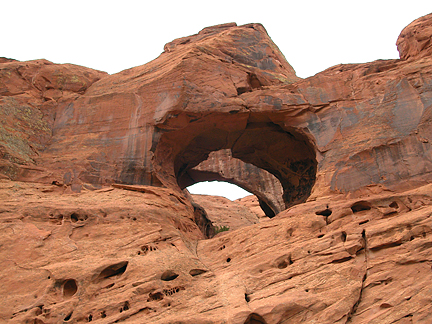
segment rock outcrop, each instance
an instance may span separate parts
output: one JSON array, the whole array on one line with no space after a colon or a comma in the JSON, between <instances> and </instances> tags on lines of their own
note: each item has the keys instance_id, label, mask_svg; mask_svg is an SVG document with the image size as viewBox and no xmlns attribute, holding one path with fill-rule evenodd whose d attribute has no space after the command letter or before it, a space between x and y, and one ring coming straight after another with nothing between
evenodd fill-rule
<instances>
[{"instance_id":1,"label":"rock outcrop","mask_svg":"<svg viewBox=\"0 0 432 324\"><path fill-rule=\"evenodd\" d=\"M432 199L430 183L432 179L432 74L431 37L432 15L424 16L406 27L397 41L401 59L335 66L307 79L300 79L260 24L228 24L206 28L197 34L168 43L160 57L147 64L113 75L73 65L59 65L43 60L24 62L0 59L0 227L0 257L2 261L0 321L11 323L247 323L431 323L432 241ZM215 179L236 183L257 196L237 202L191 196L184 188L196 182ZM229 231L218 233L214 225L231 227ZM260 206L267 217L254 212Z\"/></svg>"}]
</instances>

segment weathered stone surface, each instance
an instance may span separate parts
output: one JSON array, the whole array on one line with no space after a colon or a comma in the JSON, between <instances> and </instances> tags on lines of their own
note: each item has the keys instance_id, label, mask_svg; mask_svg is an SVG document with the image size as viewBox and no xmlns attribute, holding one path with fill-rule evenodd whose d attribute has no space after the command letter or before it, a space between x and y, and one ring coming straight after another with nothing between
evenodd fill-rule
<instances>
[{"instance_id":1,"label":"weathered stone surface","mask_svg":"<svg viewBox=\"0 0 432 324\"><path fill-rule=\"evenodd\" d=\"M268 217L264 212L260 205L259 204L259 199L254 195L250 195L236 200L235 201L235 202L248 208L255 214L259 217L261 221L264 220L268 219Z\"/></svg>"},{"instance_id":2,"label":"weathered stone surface","mask_svg":"<svg viewBox=\"0 0 432 324\"><path fill-rule=\"evenodd\" d=\"M217 231L225 227L234 230L258 223L259 219L258 215L253 212L249 206L242 205L223 197L204 195L192 195L193 201L203 207L207 214L207 218L210 220Z\"/></svg>"},{"instance_id":3,"label":"weathered stone surface","mask_svg":"<svg viewBox=\"0 0 432 324\"><path fill-rule=\"evenodd\" d=\"M53 136L53 124L57 117L57 109L68 104L86 91L89 86L107 74L103 72L69 64L54 64L45 60L22 62L3 58L0 62L0 172L12 179L34 180L34 175L38 179L41 174L45 175L47 182L53 181L51 174L52 172L48 166L44 168L35 165L35 160L49 144Z\"/></svg>"},{"instance_id":4,"label":"weathered stone surface","mask_svg":"<svg viewBox=\"0 0 432 324\"><path fill-rule=\"evenodd\" d=\"M370 63L336 66L301 81L259 23L242 26L228 24L206 28L198 34L168 43L162 56L147 64L113 75L70 65L56 65L44 60L25 62L0 59L0 173L0 259L2 263L0 295L0 321L7 323L269 323L431 323L432 241L431 149L432 61L427 35L432 19L430 14L409 25L397 40L402 60L375 61ZM258 196L231 203L219 198L194 198L183 188L207 177L220 178L246 187ZM271 220L253 212L262 202L276 214ZM211 217L217 225L229 224L231 230L215 235ZM241 214L250 216L228 222ZM240 207L223 208L223 204Z\"/></svg>"},{"instance_id":5,"label":"weathered stone surface","mask_svg":"<svg viewBox=\"0 0 432 324\"><path fill-rule=\"evenodd\" d=\"M246 320L250 317L262 318L261 323L384 323L427 322L431 320L432 241L430 185L406 192L376 194L369 198L324 197L315 201L298 205L265 222L222 233L211 240L202 240L202 235L190 218L193 206L173 191L148 186L148 192L117 189L94 191L64 196L62 187L6 181L0 183L2 234L0 256L3 261L0 316L5 323L58 323L64 321L74 323L92 322L101 323L123 322L128 323L254 323Z\"/></svg>"},{"instance_id":6,"label":"weathered stone surface","mask_svg":"<svg viewBox=\"0 0 432 324\"><path fill-rule=\"evenodd\" d=\"M431 40L432 34L432 29L431 14L429 14L416 20L407 26L401 33L397 41L397 45L400 56L400 58L406 60L410 58L417 59L430 56L432 53L432 44Z\"/></svg>"}]
</instances>

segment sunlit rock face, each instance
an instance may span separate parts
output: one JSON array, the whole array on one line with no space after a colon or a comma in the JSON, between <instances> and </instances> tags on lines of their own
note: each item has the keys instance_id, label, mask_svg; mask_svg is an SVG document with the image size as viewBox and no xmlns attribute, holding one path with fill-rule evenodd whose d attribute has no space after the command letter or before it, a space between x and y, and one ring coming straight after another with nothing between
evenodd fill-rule
<instances>
[{"instance_id":1,"label":"sunlit rock face","mask_svg":"<svg viewBox=\"0 0 432 324\"><path fill-rule=\"evenodd\" d=\"M152 62L113 75L73 65L59 65L43 60L20 62L9 59L0 59L0 229L0 257L2 261L0 319L9 323L299 323L386 323L431 322L431 232L431 158L432 61L430 50L432 15L427 15L406 27L397 42L402 59L334 66L305 80L299 78L260 24L214 26L167 44L162 54ZM183 189L191 184L212 179L228 181L243 187L257 196L238 203L210 198L195 198ZM256 212L259 204L270 219Z\"/></svg>"},{"instance_id":2,"label":"sunlit rock face","mask_svg":"<svg viewBox=\"0 0 432 324\"><path fill-rule=\"evenodd\" d=\"M402 184L406 187L430 180L429 110L432 100L430 94L430 68L428 59L422 56L429 46L417 47L418 52L409 60L391 60L352 65L336 66L305 80L300 80L260 24L240 26L228 24L205 29L196 35L176 40L166 45L164 53L151 63L111 75L71 65L57 65L44 61L2 63L2 110L8 124L4 126L2 173L13 179L63 183L77 192L83 187L98 188L115 182L169 187L178 190L199 179L189 178L198 164L206 160L211 152L229 149L233 157L245 163L271 173L277 180L251 177L248 186L275 214L288 207L305 201L310 194L363 191L369 186L380 186L391 189ZM402 33L399 42L402 53L410 52L410 35L414 33L410 24ZM421 39L427 38L428 16L412 24L421 27ZM239 177L230 177L230 181L242 185L244 174ZM8 132L16 120L21 122L13 132ZM422 59L412 60L419 55Z\"/></svg>"}]
</instances>

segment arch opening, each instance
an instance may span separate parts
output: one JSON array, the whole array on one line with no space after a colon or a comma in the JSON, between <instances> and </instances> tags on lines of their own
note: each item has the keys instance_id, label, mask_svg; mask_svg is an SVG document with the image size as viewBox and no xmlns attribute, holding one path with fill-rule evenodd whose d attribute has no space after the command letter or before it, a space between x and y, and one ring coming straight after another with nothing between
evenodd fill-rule
<instances>
[{"instance_id":1,"label":"arch opening","mask_svg":"<svg viewBox=\"0 0 432 324\"><path fill-rule=\"evenodd\" d=\"M261 207L266 210L266 214L272 217L287 208L305 201L309 196L315 181L317 166L315 148L306 135L295 129L285 129L278 125L271 122L254 122L247 123L245 128L238 130L230 130L219 128L209 128L195 135L174 158L174 175L180 188L183 189L195 183L203 181L224 181L236 184L259 197Z\"/></svg>"},{"instance_id":2,"label":"arch opening","mask_svg":"<svg viewBox=\"0 0 432 324\"><path fill-rule=\"evenodd\" d=\"M198 182L186 188L191 194L199 194L204 195L219 196L224 197L233 201L237 199L243 198L249 195L254 195L252 193L238 186L238 185L227 182L221 181L201 181L203 182Z\"/></svg>"},{"instance_id":3,"label":"arch opening","mask_svg":"<svg viewBox=\"0 0 432 324\"><path fill-rule=\"evenodd\" d=\"M209 180L211 181L204 181L195 183L192 185L185 188L193 195L202 195L219 196L224 197L232 201L244 198L248 196L254 196L258 203L258 204L265 216L271 218L275 216L275 213L271 207L263 200L258 197L252 192L249 191L234 183L237 181L227 182L229 181L213 180L215 181Z\"/></svg>"}]
</instances>

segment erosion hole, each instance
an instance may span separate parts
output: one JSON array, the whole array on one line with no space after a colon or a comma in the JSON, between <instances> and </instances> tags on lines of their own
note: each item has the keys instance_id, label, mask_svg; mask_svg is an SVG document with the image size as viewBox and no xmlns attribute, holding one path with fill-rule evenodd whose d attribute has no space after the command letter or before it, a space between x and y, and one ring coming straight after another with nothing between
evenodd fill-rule
<instances>
[{"instance_id":1,"label":"erosion hole","mask_svg":"<svg viewBox=\"0 0 432 324\"><path fill-rule=\"evenodd\" d=\"M351 206L351 209L354 214L355 213L362 211L370 210L371 208L371 204L369 202L365 201L360 201L355 203Z\"/></svg>"},{"instance_id":2,"label":"erosion hole","mask_svg":"<svg viewBox=\"0 0 432 324\"><path fill-rule=\"evenodd\" d=\"M193 269L189 271L189 274L192 276L197 276L207 272L207 270L201 269Z\"/></svg>"},{"instance_id":3,"label":"erosion hole","mask_svg":"<svg viewBox=\"0 0 432 324\"><path fill-rule=\"evenodd\" d=\"M73 311L69 313L64 319L64 321L69 321L71 319L73 312Z\"/></svg>"},{"instance_id":4,"label":"erosion hole","mask_svg":"<svg viewBox=\"0 0 432 324\"><path fill-rule=\"evenodd\" d=\"M75 223L79 221L84 221L88 219L88 216L85 214L83 214L79 212L75 212L71 214L70 218L73 223Z\"/></svg>"},{"instance_id":5,"label":"erosion hole","mask_svg":"<svg viewBox=\"0 0 432 324\"><path fill-rule=\"evenodd\" d=\"M166 281L171 281L175 279L179 276L178 274L171 270L167 270L161 274L161 280Z\"/></svg>"},{"instance_id":6,"label":"erosion hole","mask_svg":"<svg viewBox=\"0 0 432 324\"><path fill-rule=\"evenodd\" d=\"M36 316L38 316L42 314L43 312L43 305L40 305L36 307L35 312Z\"/></svg>"},{"instance_id":7,"label":"erosion hole","mask_svg":"<svg viewBox=\"0 0 432 324\"><path fill-rule=\"evenodd\" d=\"M393 201L389 206L389 207L397 209L398 207L399 209L399 206L396 201Z\"/></svg>"},{"instance_id":8,"label":"erosion hole","mask_svg":"<svg viewBox=\"0 0 432 324\"><path fill-rule=\"evenodd\" d=\"M167 289L163 289L163 293L167 296L171 296L175 294L176 293L180 292L181 290L185 290L185 288L183 287L172 287L174 288Z\"/></svg>"},{"instance_id":9,"label":"erosion hole","mask_svg":"<svg viewBox=\"0 0 432 324\"><path fill-rule=\"evenodd\" d=\"M130 306L129 302L127 300L122 307L120 309L120 313L124 311L125 311L129 310Z\"/></svg>"},{"instance_id":10,"label":"erosion hole","mask_svg":"<svg viewBox=\"0 0 432 324\"><path fill-rule=\"evenodd\" d=\"M328 209L325 209L321 211L318 211L314 214L318 215L321 215L327 217L331 215L332 214L332 210L327 208Z\"/></svg>"},{"instance_id":11,"label":"erosion hole","mask_svg":"<svg viewBox=\"0 0 432 324\"><path fill-rule=\"evenodd\" d=\"M126 270L128 263L128 261L123 261L109 266L103 269L98 276L97 275L96 281L98 281L123 274Z\"/></svg>"},{"instance_id":12,"label":"erosion hole","mask_svg":"<svg viewBox=\"0 0 432 324\"><path fill-rule=\"evenodd\" d=\"M341 234L341 238L342 242L346 242L347 238L347 233L344 231L342 231Z\"/></svg>"},{"instance_id":13,"label":"erosion hole","mask_svg":"<svg viewBox=\"0 0 432 324\"><path fill-rule=\"evenodd\" d=\"M112 288L115 284L116 283L112 283L110 284L106 285L108 286L103 287L103 289L108 289Z\"/></svg>"},{"instance_id":14,"label":"erosion hole","mask_svg":"<svg viewBox=\"0 0 432 324\"><path fill-rule=\"evenodd\" d=\"M155 301L162 300L164 298L164 294L161 292L152 292L154 293L149 293L149 297L148 301L150 301L157 300Z\"/></svg>"},{"instance_id":15,"label":"erosion hole","mask_svg":"<svg viewBox=\"0 0 432 324\"><path fill-rule=\"evenodd\" d=\"M279 269L283 269L289 267L287 266L293 264L293 262L291 257L290 255L285 259L284 259L277 264L277 266Z\"/></svg>"},{"instance_id":16,"label":"erosion hole","mask_svg":"<svg viewBox=\"0 0 432 324\"><path fill-rule=\"evenodd\" d=\"M255 313L253 313L249 315L244 323L245 324L267 324L263 317Z\"/></svg>"},{"instance_id":17,"label":"erosion hole","mask_svg":"<svg viewBox=\"0 0 432 324\"><path fill-rule=\"evenodd\" d=\"M76 293L78 288L77 285L76 280L72 279L69 279L65 281L63 285L63 296L66 298L72 297Z\"/></svg>"},{"instance_id":18,"label":"erosion hole","mask_svg":"<svg viewBox=\"0 0 432 324\"><path fill-rule=\"evenodd\" d=\"M143 245L142 247L141 245L141 250L145 255L148 252L156 251L157 249L157 247L150 245Z\"/></svg>"}]
</instances>

